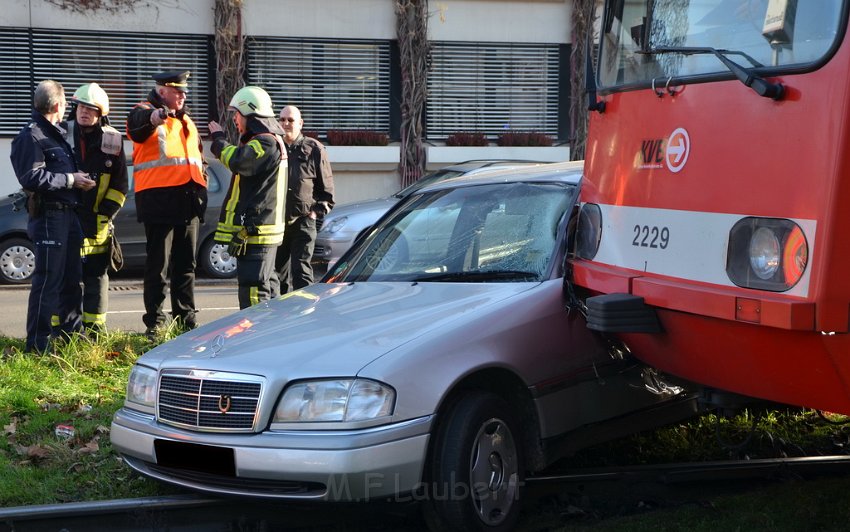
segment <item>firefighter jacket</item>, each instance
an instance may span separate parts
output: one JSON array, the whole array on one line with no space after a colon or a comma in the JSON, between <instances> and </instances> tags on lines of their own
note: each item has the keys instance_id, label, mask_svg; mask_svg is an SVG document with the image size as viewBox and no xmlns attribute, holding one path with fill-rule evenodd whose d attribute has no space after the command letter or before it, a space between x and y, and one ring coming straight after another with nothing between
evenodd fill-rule
<instances>
[{"instance_id":1,"label":"firefighter jacket","mask_svg":"<svg viewBox=\"0 0 850 532\"><path fill-rule=\"evenodd\" d=\"M153 89L148 97L148 101L139 103L131 110L127 120L127 135L134 143L133 159L134 169L134 183L138 220L143 223L156 223L180 225L188 224L195 216L203 220L207 202L206 180L200 135L194 123L184 109L167 118L164 124L154 127L150 122L150 116L156 110L165 106Z\"/></svg>"},{"instance_id":2,"label":"firefighter jacket","mask_svg":"<svg viewBox=\"0 0 850 532\"><path fill-rule=\"evenodd\" d=\"M82 203L77 211L85 238L81 252L86 255L108 252L108 239L110 232L110 222L124 204L128 190L128 175L125 154L123 148L122 135L115 129L107 125L94 127L84 130L74 121L68 121L65 125L67 140L74 150L78 168L88 173L92 179L96 181L96 186L91 190L82 192Z\"/></svg>"},{"instance_id":3,"label":"firefighter jacket","mask_svg":"<svg viewBox=\"0 0 850 532\"><path fill-rule=\"evenodd\" d=\"M63 136L63 130L51 123L40 113L34 112L30 122L25 125L11 144L11 160L16 176L25 191L38 193L42 201L76 206L80 201L80 190L68 185L73 183L68 176L77 171L72 149Z\"/></svg>"},{"instance_id":4,"label":"firefighter jacket","mask_svg":"<svg viewBox=\"0 0 850 532\"><path fill-rule=\"evenodd\" d=\"M248 120L248 132L241 137L239 147L226 142L224 132L213 133L212 153L234 173L224 202L215 236L216 241L229 242L234 234L244 227L248 233L247 244L277 245L282 242L285 225L284 219L287 184L287 172L286 151L281 137L262 120L250 116Z\"/></svg>"},{"instance_id":5,"label":"firefighter jacket","mask_svg":"<svg viewBox=\"0 0 850 532\"><path fill-rule=\"evenodd\" d=\"M286 146L287 150L289 173L289 185L287 196L286 218L288 223L293 223L297 218L307 215L312 211L321 217L329 213L334 205L334 185L332 173L326 150L322 143L315 139L301 135L292 143Z\"/></svg>"}]
</instances>

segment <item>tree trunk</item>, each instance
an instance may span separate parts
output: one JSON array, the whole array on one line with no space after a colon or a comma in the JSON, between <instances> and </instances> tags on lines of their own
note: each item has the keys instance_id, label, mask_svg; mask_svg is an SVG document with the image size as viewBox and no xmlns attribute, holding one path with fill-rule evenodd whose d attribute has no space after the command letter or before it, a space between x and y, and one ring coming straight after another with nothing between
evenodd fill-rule
<instances>
[{"instance_id":1,"label":"tree trunk","mask_svg":"<svg viewBox=\"0 0 850 532\"><path fill-rule=\"evenodd\" d=\"M570 159L575 160L584 159L585 155L588 121L586 79L585 79L588 44L589 40L591 52L595 41L593 34L595 15L596 0L573 0L572 47L570 61L571 70L570 77L571 92L570 111L571 134L570 143Z\"/></svg>"},{"instance_id":2,"label":"tree trunk","mask_svg":"<svg viewBox=\"0 0 850 532\"><path fill-rule=\"evenodd\" d=\"M215 0L214 15L215 30L214 45L216 61L215 98L216 108L213 112L217 115L219 124L223 127L229 139L237 139L238 135L235 125L228 117L228 106L231 98L244 84L244 37L242 31L242 22L241 11L243 0Z\"/></svg>"},{"instance_id":3,"label":"tree trunk","mask_svg":"<svg viewBox=\"0 0 850 532\"><path fill-rule=\"evenodd\" d=\"M428 6L427 0L396 0L397 34L400 56L401 81L402 85L400 146L400 161L399 170L402 186L405 187L417 181L424 173L426 162L426 156L423 140L423 115L427 97L427 79L430 63L430 47L427 34Z\"/></svg>"}]
</instances>

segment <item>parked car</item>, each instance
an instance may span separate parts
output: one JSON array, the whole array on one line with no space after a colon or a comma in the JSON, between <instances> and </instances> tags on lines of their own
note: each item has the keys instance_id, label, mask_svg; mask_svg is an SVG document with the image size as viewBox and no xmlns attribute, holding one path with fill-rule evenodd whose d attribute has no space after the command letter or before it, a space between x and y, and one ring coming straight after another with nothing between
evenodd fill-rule
<instances>
[{"instance_id":1,"label":"parked car","mask_svg":"<svg viewBox=\"0 0 850 532\"><path fill-rule=\"evenodd\" d=\"M543 164L539 161L513 160L472 160L445 167L423 177L416 182L388 197L338 205L326 216L317 236L314 250L313 261L319 270L325 270L334 264L352 245L368 229L395 204L421 188L450 178L500 168L510 168L528 165Z\"/></svg>"},{"instance_id":2,"label":"parked car","mask_svg":"<svg viewBox=\"0 0 850 532\"><path fill-rule=\"evenodd\" d=\"M25 208L26 196L21 189L0 200L0 283L17 284L28 283L35 267L33 244L27 235L27 214ZM208 167L208 206L204 223L199 226L198 266L206 275L216 278L231 278L236 276L236 259L228 255L226 245L216 244L213 238L219 215L230 180L231 172L218 161L210 160ZM121 245L127 269L142 269L146 255L146 239L143 225L137 221L132 181L132 164L128 168L131 186L125 204L114 220L115 232Z\"/></svg>"},{"instance_id":3,"label":"parked car","mask_svg":"<svg viewBox=\"0 0 850 532\"><path fill-rule=\"evenodd\" d=\"M202 492L273 499L342 501L421 500L431 520L463 530L508 530L517 518L525 476L583 446L695 414L696 394L666 380L589 330L579 312L566 312L563 275L570 221L578 195L582 163L562 163L450 179L418 190L390 211L329 273L322 282L235 313L180 336L141 355L131 372L124 406L113 416L111 443L131 468L149 477ZM389 252L401 245L406 250L385 264Z\"/></svg>"}]
</instances>

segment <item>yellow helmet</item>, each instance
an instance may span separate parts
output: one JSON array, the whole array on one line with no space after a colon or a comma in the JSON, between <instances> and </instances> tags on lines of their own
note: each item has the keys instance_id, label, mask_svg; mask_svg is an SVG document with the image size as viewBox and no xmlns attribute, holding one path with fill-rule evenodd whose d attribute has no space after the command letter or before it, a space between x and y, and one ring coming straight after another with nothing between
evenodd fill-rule
<instances>
[{"instance_id":1,"label":"yellow helmet","mask_svg":"<svg viewBox=\"0 0 850 532\"><path fill-rule=\"evenodd\" d=\"M267 92L262 88L255 86L247 86L238 90L231 99L229 106L237 111L244 116L273 117L275 116L271 99Z\"/></svg>"},{"instance_id":2,"label":"yellow helmet","mask_svg":"<svg viewBox=\"0 0 850 532\"><path fill-rule=\"evenodd\" d=\"M109 111L109 101L106 92L96 83L89 83L80 86L75 92L70 101L82 105L99 109L102 117L108 115Z\"/></svg>"}]
</instances>

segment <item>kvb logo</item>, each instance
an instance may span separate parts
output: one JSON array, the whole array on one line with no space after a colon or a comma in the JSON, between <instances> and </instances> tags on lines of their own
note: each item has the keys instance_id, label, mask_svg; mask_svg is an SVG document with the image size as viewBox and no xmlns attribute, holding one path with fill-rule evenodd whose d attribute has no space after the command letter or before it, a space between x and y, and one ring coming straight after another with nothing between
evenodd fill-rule
<instances>
[{"instance_id":1,"label":"kvb logo","mask_svg":"<svg viewBox=\"0 0 850 532\"><path fill-rule=\"evenodd\" d=\"M646 169L667 167L673 173L679 172L687 162L690 148L690 142L688 132L683 128L678 128L666 139L644 139L641 144L640 161L637 168Z\"/></svg>"}]
</instances>

